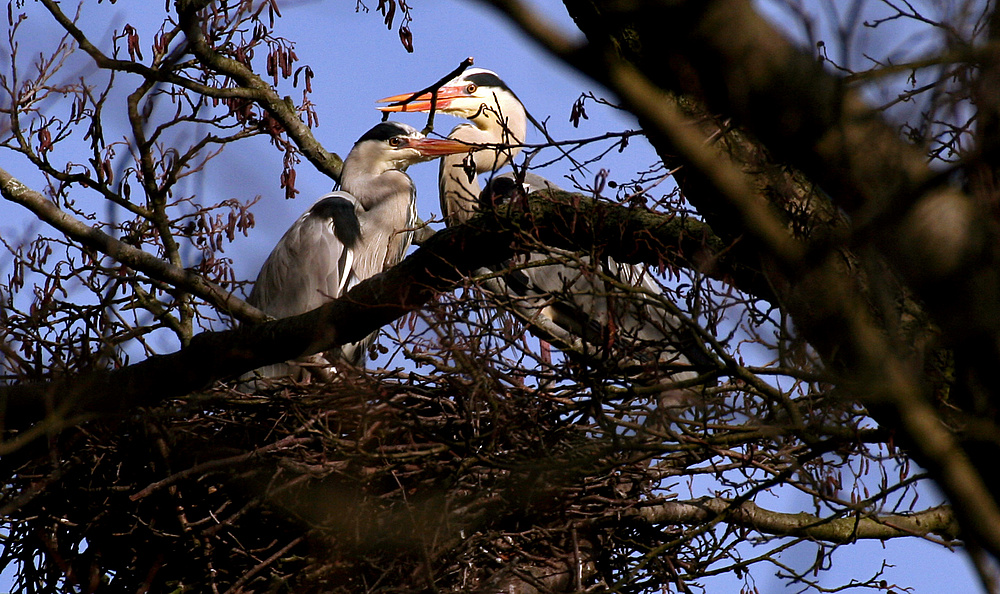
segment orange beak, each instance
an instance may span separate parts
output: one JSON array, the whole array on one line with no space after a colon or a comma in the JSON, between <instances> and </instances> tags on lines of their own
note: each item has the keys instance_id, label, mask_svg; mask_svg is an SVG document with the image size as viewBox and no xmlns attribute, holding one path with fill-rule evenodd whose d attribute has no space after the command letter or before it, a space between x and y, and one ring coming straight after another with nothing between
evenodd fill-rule
<instances>
[{"instance_id":1,"label":"orange beak","mask_svg":"<svg viewBox=\"0 0 1000 594\"><path fill-rule=\"evenodd\" d=\"M476 145L448 139L426 138L420 139L412 139L408 141L408 146L417 150L424 156L437 156L464 153L472 151L476 149Z\"/></svg>"},{"instance_id":2,"label":"orange beak","mask_svg":"<svg viewBox=\"0 0 1000 594\"><path fill-rule=\"evenodd\" d=\"M406 93L381 99L376 102L381 103L390 103L390 105L382 106L376 108L383 112L429 112L431 108L432 93L425 93L414 98L412 93ZM440 110L446 109L454 99L468 96L464 86L444 86L438 89L435 109Z\"/></svg>"}]
</instances>

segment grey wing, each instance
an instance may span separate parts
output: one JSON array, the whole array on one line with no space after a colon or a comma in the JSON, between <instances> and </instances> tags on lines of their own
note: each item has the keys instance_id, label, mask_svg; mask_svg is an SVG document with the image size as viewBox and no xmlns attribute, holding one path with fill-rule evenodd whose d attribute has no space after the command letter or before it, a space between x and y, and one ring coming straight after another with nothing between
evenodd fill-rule
<instances>
[{"instance_id":1,"label":"grey wing","mask_svg":"<svg viewBox=\"0 0 1000 594\"><path fill-rule=\"evenodd\" d=\"M355 247L361 237L353 196L345 192L334 192L321 198L290 227L275 247L262 267L248 301L269 315L278 318L296 315L309 311L339 296L349 282L353 270Z\"/></svg>"},{"instance_id":2,"label":"grey wing","mask_svg":"<svg viewBox=\"0 0 1000 594\"><path fill-rule=\"evenodd\" d=\"M322 197L286 231L261 268L248 302L275 318L292 316L307 312L339 296L352 285L355 248L361 237L354 196L344 192L333 192ZM276 364L257 369L256 375L263 377L278 377L291 376L300 380L304 370L322 373L322 355L315 355L302 360ZM254 374L248 374L244 382Z\"/></svg>"},{"instance_id":3,"label":"grey wing","mask_svg":"<svg viewBox=\"0 0 1000 594\"><path fill-rule=\"evenodd\" d=\"M628 340L639 348L669 349L677 333L683 326L677 318L665 310L659 300L663 298L661 287L654 281L644 266L621 264L609 257L602 265L602 270L593 270L598 266L585 255L576 260L567 260L566 264L543 266L526 271L533 285L544 292L561 298L550 307L565 321L555 318L564 327L574 323L576 332L594 332L595 328L613 327L620 339ZM636 287L634 291L622 290L607 282L605 278L615 279L622 284Z\"/></svg>"},{"instance_id":4,"label":"grey wing","mask_svg":"<svg viewBox=\"0 0 1000 594\"><path fill-rule=\"evenodd\" d=\"M644 290L644 294L637 299L629 300L630 311L625 312L626 319L638 321L632 324L624 323L623 331L637 341L641 343L662 345L658 362L691 365L701 373L716 368L716 363L705 350L703 341L696 332L663 307L662 300L669 299L645 266L621 264L609 259L609 265L622 281L633 285ZM695 371L676 373L674 379L690 379L698 375Z\"/></svg>"},{"instance_id":5,"label":"grey wing","mask_svg":"<svg viewBox=\"0 0 1000 594\"><path fill-rule=\"evenodd\" d=\"M680 322L657 305L657 298L662 295L662 289L652 278L644 266L628 264L620 264L609 257L607 264L607 273L625 284L631 285L639 289L627 302L627 307L623 307L619 313L622 318L621 329L636 339L646 341L664 340L672 330L680 326Z\"/></svg>"}]
</instances>

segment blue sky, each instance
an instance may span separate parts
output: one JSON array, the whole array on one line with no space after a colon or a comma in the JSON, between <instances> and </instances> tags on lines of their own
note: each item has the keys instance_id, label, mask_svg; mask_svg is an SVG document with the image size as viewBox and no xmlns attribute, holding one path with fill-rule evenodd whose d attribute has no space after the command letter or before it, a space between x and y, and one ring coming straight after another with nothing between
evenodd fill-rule
<instances>
[{"instance_id":1,"label":"blue sky","mask_svg":"<svg viewBox=\"0 0 1000 594\"><path fill-rule=\"evenodd\" d=\"M607 93L541 52L490 9L478 3L450 0L414 1L412 29L415 53L406 53L394 31L387 30L378 13L356 13L353 2L323 2L309 1L281 3L283 16L276 24L277 33L295 41L300 64L309 64L315 73L313 99L320 121L315 133L328 149L344 156L359 136L381 119L374 102L378 98L424 87L452 69L465 57L474 56L476 65L497 71L538 119L548 121L551 133L556 139L579 138L636 127L632 119L610 109L589 108L591 118L575 130L568 120L573 101L583 92ZM262 197L256 209L257 228L226 250L234 262L238 278L252 279L281 233L318 197L331 189L331 181L305 163L298 165L298 199L285 201L277 179L281 171L281 155L261 140L226 151L209 166L208 174L181 190L201 195L205 204L231 198L246 200L258 194ZM867 579L885 558L897 566L886 571L885 580L915 587L914 594L928 594L941 591L979 591L979 586L964 556L924 542L865 543L839 549L832 573L817 579L831 586L846 582L844 575ZM138 29L144 46L152 42L154 18L160 13L143 0L120 0L116 5L94 4L86 8L83 28L100 46L108 49L112 32L128 22ZM634 140L627 151L600 164L610 170L611 178L624 181L655 163L655 155L642 140ZM415 165L410 171L418 189L418 211L424 220L440 214L436 194L436 164ZM32 218L0 203L0 235L16 238L30 228ZM30 3L24 8L37 39L49 40L54 26L38 5ZM25 163L7 151L0 154L2 166L40 190L40 185ZM809 511L809 501L777 491L769 501L782 511ZM756 571L760 593L785 591L769 575L774 571L761 565ZM540 173L567 187L568 166L561 162ZM552 18L565 14L560 1L533 2ZM439 115L436 128L444 135L458 121ZM421 116L404 114L393 117L419 127L424 124ZM808 563L795 557L809 552L790 552L782 560L794 566ZM572 23L564 16L555 22L569 31ZM733 582L722 580L717 591L730 591ZM299 97L288 81L281 93ZM528 142L541 142L539 133L529 134ZM596 170L579 174L582 179L592 178ZM0 257L0 274L6 275L5 261ZM921 503L934 499L930 494Z\"/></svg>"}]
</instances>

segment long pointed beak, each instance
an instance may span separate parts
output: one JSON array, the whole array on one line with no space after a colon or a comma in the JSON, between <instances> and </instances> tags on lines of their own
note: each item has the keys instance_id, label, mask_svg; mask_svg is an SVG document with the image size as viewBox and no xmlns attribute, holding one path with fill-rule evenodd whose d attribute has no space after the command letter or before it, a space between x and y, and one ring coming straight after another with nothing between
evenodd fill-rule
<instances>
[{"instance_id":1,"label":"long pointed beak","mask_svg":"<svg viewBox=\"0 0 1000 594\"><path fill-rule=\"evenodd\" d=\"M428 112L431 108L432 94L428 92L410 100L414 93L406 93L381 99L376 102L381 103L390 103L390 105L376 107L383 112ZM445 86L438 89L435 108L440 111L447 108L453 100L465 96L465 87L449 87Z\"/></svg>"},{"instance_id":2,"label":"long pointed beak","mask_svg":"<svg viewBox=\"0 0 1000 594\"><path fill-rule=\"evenodd\" d=\"M416 149L424 156L438 156L463 153L476 150L476 145L448 139L426 138L420 139L413 139L408 142L409 146Z\"/></svg>"}]
</instances>

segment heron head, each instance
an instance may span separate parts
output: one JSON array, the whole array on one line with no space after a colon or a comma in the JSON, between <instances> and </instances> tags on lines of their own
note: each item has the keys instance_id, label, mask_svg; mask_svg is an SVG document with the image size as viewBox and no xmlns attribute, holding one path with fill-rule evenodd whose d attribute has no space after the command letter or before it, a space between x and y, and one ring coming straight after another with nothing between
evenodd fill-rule
<instances>
[{"instance_id":1,"label":"heron head","mask_svg":"<svg viewBox=\"0 0 1000 594\"><path fill-rule=\"evenodd\" d=\"M449 139L428 138L413 127L403 123L387 121L379 123L359 138L345 161L345 168L362 168L366 171L375 172L393 169L404 171L410 165L444 155L468 152L473 149L469 144Z\"/></svg>"},{"instance_id":2,"label":"heron head","mask_svg":"<svg viewBox=\"0 0 1000 594\"><path fill-rule=\"evenodd\" d=\"M495 72L480 68L471 68L444 84L438 89L434 106L437 111L471 120L475 122L480 119L500 120L511 116L504 111L518 109L523 110L520 101ZM425 93L408 102L414 93L406 93L382 99L378 102L390 104L377 108L384 112L426 112L432 110L432 93Z\"/></svg>"}]
</instances>

